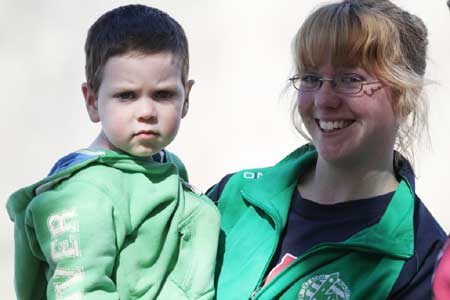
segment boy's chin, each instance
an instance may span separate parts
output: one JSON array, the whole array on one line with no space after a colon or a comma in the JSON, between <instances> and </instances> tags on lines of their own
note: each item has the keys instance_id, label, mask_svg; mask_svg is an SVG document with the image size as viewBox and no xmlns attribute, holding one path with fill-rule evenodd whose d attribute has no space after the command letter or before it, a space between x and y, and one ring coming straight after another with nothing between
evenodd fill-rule
<instances>
[{"instance_id":1,"label":"boy's chin","mask_svg":"<svg viewBox=\"0 0 450 300\"><path fill-rule=\"evenodd\" d=\"M146 158L150 157L155 154L159 153L162 150L160 149L151 149L146 150L133 150L125 151L127 150L122 150L122 152L131 156L142 158Z\"/></svg>"},{"instance_id":2,"label":"boy's chin","mask_svg":"<svg viewBox=\"0 0 450 300\"><path fill-rule=\"evenodd\" d=\"M115 145L111 143L110 143L108 148L118 153L124 154L140 158L148 158L155 154L159 153L162 149L160 145L127 145L129 146L123 145Z\"/></svg>"}]
</instances>

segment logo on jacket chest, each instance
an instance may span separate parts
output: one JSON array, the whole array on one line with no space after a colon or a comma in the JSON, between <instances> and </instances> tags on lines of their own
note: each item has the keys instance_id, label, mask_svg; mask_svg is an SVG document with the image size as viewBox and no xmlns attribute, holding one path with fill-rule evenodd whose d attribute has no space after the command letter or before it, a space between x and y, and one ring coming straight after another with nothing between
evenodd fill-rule
<instances>
[{"instance_id":1,"label":"logo on jacket chest","mask_svg":"<svg viewBox=\"0 0 450 300\"><path fill-rule=\"evenodd\" d=\"M350 300L350 292L347 286L343 280L339 276L339 272L335 272L337 273L322 275L317 275L311 278L302 284L299 294L298 300Z\"/></svg>"}]
</instances>

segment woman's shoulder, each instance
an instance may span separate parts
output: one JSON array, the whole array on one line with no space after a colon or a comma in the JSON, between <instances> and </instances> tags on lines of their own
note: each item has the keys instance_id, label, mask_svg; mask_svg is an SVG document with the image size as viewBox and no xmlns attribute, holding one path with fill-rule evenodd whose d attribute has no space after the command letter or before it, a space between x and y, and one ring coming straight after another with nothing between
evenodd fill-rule
<instances>
[{"instance_id":1,"label":"woman's shoulder","mask_svg":"<svg viewBox=\"0 0 450 300\"><path fill-rule=\"evenodd\" d=\"M206 193L215 203L217 203L225 188L229 186L237 190L239 190L252 180L258 179L262 176L264 172L267 168L260 168L258 169L246 169L236 172L230 173L226 175L218 182L209 188Z\"/></svg>"},{"instance_id":2,"label":"woman's shoulder","mask_svg":"<svg viewBox=\"0 0 450 300\"><path fill-rule=\"evenodd\" d=\"M429 210L427 208L420 198L416 195L415 200L414 222L415 236L415 243L422 243L429 244L427 243L436 240L445 241L447 236L445 232Z\"/></svg>"},{"instance_id":3,"label":"woman's shoulder","mask_svg":"<svg viewBox=\"0 0 450 300\"><path fill-rule=\"evenodd\" d=\"M273 165L259 168L245 169L225 175L220 181L208 189L207 194L213 201L217 202L225 188L231 186L238 190L247 185L252 185L264 177L264 178L261 182L263 185L269 182L273 184L276 182L283 182L287 180L287 178L296 177L299 169L298 166L301 164L314 162L317 154L315 148L310 144L306 144L301 147L296 149Z\"/></svg>"},{"instance_id":4,"label":"woman's shoulder","mask_svg":"<svg viewBox=\"0 0 450 300\"><path fill-rule=\"evenodd\" d=\"M397 300L398 299L429 299L431 296L431 279L438 255L444 245L447 235L428 209L426 207L419 197L415 196L414 223L414 254L410 259L406 261L404 266L391 292L389 299Z\"/></svg>"}]
</instances>

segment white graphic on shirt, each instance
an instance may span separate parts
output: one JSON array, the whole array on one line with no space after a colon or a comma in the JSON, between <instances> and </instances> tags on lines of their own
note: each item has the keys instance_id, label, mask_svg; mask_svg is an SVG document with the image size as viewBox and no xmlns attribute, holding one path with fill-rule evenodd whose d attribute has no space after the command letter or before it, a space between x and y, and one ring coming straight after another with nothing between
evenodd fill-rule
<instances>
[{"instance_id":1,"label":"white graphic on shirt","mask_svg":"<svg viewBox=\"0 0 450 300\"><path fill-rule=\"evenodd\" d=\"M263 173L261 172L251 172L247 171L243 173L243 178L248 179L257 179L263 176Z\"/></svg>"},{"instance_id":2,"label":"white graphic on shirt","mask_svg":"<svg viewBox=\"0 0 450 300\"><path fill-rule=\"evenodd\" d=\"M339 272L325 275L317 275L303 283L300 290L298 300L350 300L350 292L347 286L343 280L339 276Z\"/></svg>"}]
</instances>

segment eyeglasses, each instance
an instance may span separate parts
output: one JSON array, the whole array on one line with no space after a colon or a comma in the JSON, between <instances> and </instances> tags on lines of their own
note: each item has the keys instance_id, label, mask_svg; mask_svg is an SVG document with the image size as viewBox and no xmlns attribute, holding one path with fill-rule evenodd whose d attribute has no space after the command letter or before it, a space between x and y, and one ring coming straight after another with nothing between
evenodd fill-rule
<instances>
[{"instance_id":1,"label":"eyeglasses","mask_svg":"<svg viewBox=\"0 0 450 300\"><path fill-rule=\"evenodd\" d=\"M333 78L329 78L323 77L317 74L311 73L302 73L295 75L289 79L292 83L295 89L299 90L299 91L308 93L310 92L314 92L320 89L324 81L329 81L335 93L344 94L356 94L362 91L364 85L379 83L378 80L369 81L365 81L363 77L359 75L354 73L350 73L338 74Z\"/></svg>"}]
</instances>

